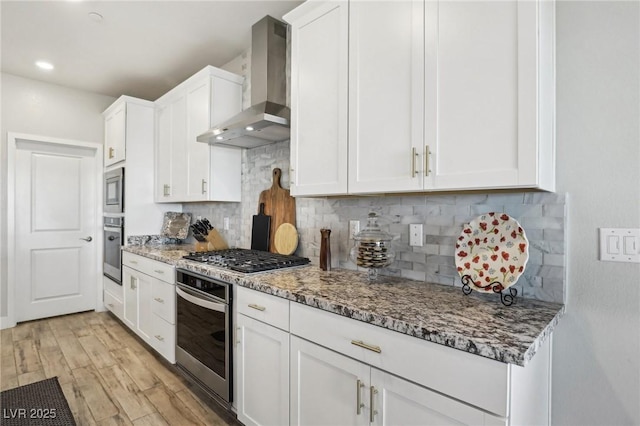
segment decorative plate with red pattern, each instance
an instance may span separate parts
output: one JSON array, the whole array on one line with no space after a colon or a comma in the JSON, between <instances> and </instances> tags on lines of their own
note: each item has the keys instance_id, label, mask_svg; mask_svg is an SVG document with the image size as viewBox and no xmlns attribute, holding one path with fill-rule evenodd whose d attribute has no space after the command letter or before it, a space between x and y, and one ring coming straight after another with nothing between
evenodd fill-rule
<instances>
[{"instance_id":1,"label":"decorative plate with red pattern","mask_svg":"<svg viewBox=\"0 0 640 426\"><path fill-rule=\"evenodd\" d=\"M475 285L469 287L481 292L499 292L515 284L524 271L529 257L528 250L529 244L523 229L517 221L504 213L491 212L479 216L468 224L465 224L456 244L455 259L458 273L462 277L469 276Z\"/></svg>"}]
</instances>

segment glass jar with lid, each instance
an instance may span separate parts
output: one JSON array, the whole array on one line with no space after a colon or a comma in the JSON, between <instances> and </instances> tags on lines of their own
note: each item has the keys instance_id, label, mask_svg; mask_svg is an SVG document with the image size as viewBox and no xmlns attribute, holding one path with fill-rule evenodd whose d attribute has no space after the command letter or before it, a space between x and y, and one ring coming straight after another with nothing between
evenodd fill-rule
<instances>
[{"instance_id":1,"label":"glass jar with lid","mask_svg":"<svg viewBox=\"0 0 640 426\"><path fill-rule=\"evenodd\" d=\"M368 270L369 281L377 279L378 273L378 269L383 268L391 264L395 258L395 252L391 246L392 235L382 230L377 222L378 218L375 212L371 212L366 226L358 233L354 237L355 243L350 252L350 258L357 266L369 269Z\"/></svg>"}]
</instances>

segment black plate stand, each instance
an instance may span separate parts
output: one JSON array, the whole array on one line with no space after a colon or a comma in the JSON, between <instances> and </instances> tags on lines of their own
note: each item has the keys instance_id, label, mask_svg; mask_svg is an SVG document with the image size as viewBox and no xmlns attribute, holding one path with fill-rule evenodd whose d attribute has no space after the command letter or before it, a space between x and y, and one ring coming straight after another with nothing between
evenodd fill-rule
<instances>
[{"instance_id":1,"label":"black plate stand","mask_svg":"<svg viewBox=\"0 0 640 426\"><path fill-rule=\"evenodd\" d=\"M490 288L493 292L499 294L503 305L508 306L512 305L515 301L515 297L517 296L517 289L511 287L507 289L505 289L501 282L495 281L490 283L486 285L480 285L473 281L470 275L465 275L461 277L461 279L463 285L462 290L465 295L469 295L472 290L471 284L477 288L486 289ZM504 292L508 289L508 294Z\"/></svg>"}]
</instances>

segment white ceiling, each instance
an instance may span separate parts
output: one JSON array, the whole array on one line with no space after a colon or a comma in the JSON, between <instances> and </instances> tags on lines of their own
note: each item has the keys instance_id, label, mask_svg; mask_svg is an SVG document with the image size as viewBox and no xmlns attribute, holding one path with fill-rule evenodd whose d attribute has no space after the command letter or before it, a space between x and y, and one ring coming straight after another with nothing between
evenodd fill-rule
<instances>
[{"instance_id":1,"label":"white ceiling","mask_svg":"<svg viewBox=\"0 0 640 426\"><path fill-rule=\"evenodd\" d=\"M1 23L1 66L2 72L117 97L123 94L153 101L206 65L222 66L251 46L251 25L267 14L279 19L302 2L293 0L177 1L2 1L0 5ZM55 69L47 72L38 69L34 64L38 60L46 60L54 64ZM89 18L89 12L96 12L104 17L100 23Z\"/></svg>"}]
</instances>

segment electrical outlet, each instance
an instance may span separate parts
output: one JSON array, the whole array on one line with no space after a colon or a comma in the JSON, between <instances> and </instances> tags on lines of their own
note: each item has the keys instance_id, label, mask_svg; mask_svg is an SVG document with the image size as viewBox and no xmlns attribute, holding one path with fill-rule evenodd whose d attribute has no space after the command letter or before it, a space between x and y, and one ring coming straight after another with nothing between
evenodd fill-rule
<instances>
[{"instance_id":1,"label":"electrical outlet","mask_svg":"<svg viewBox=\"0 0 640 426\"><path fill-rule=\"evenodd\" d=\"M202 220L202 216L198 215L196 217L196 221L198 221Z\"/></svg>"},{"instance_id":2,"label":"electrical outlet","mask_svg":"<svg viewBox=\"0 0 640 426\"><path fill-rule=\"evenodd\" d=\"M423 246L423 224L409 224L409 246Z\"/></svg>"},{"instance_id":3,"label":"electrical outlet","mask_svg":"<svg viewBox=\"0 0 640 426\"><path fill-rule=\"evenodd\" d=\"M223 229L225 230L229 230L229 217L224 217L223 220Z\"/></svg>"},{"instance_id":4,"label":"electrical outlet","mask_svg":"<svg viewBox=\"0 0 640 426\"><path fill-rule=\"evenodd\" d=\"M349 238L353 240L354 235L358 233L360 230L360 221L356 220L350 220L349 223Z\"/></svg>"}]
</instances>

